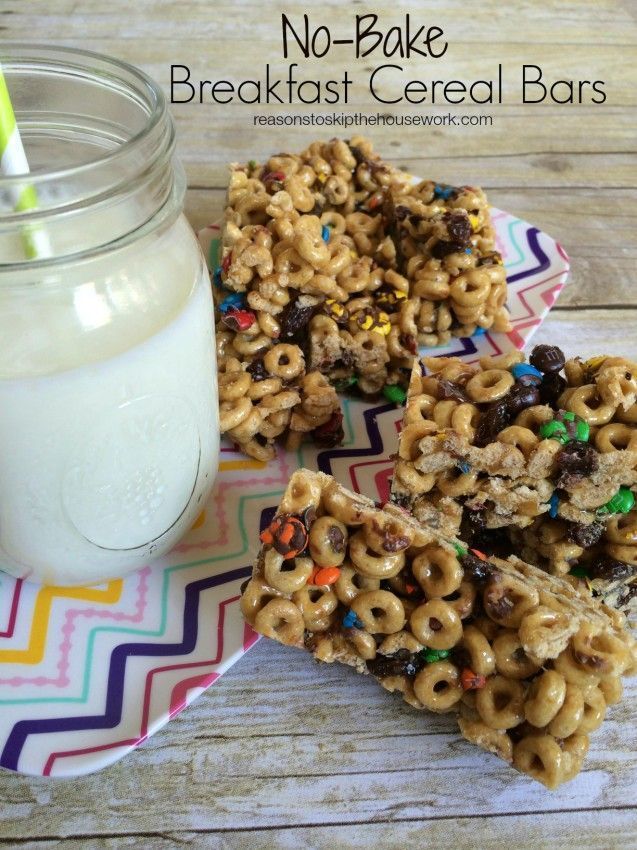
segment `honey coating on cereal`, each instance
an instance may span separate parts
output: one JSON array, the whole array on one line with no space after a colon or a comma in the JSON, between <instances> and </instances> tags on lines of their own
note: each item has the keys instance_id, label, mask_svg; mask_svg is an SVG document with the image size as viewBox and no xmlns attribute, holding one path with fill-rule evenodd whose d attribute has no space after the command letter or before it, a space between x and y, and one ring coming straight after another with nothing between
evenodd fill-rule
<instances>
[{"instance_id":1,"label":"honey coating on cereal","mask_svg":"<svg viewBox=\"0 0 637 850\"><path fill-rule=\"evenodd\" d=\"M435 528L419 523L396 505L380 507L365 497L347 491L326 474L300 470L293 474L272 524L262 532L263 545L240 603L245 618L257 631L274 640L310 651L319 661L339 661L374 676L386 690L399 693L413 708L456 715L462 736L552 789L574 777L581 769L591 733L603 722L608 706L621 699L621 676L637 672L635 641L625 627L625 618L567 582L514 558L489 557L445 540ZM299 553L299 522L304 524L308 546Z\"/></svg>"},{"instance_id":2,"label":"honey coating on cereal","mask_svg":"<svg viewBox=\"0 0 637 850\"><path fill-rule=\"evenodd\" d=\"M495 247L495 235L484 191L471 186L451 187L427 180L416 183L406 173L381 160L369 141L359 136L313 143L299 154L279 153L263 164L235 165L231 170L224 221L220 265L214 274L220 392L221 429L247 454L265 462L274 455L274 440L283 436L288 448L296 448L306 437L322 445L336 445L342 438L342 413L336 391L354 389L369 398L384 392L389 400L402 400L418 345L439 345L455 336L469 336L479 329L508 330L505 271Z\"/></svg>"},{"instance_id":3,"label":"honey coating on cereal","mask_svg":"<svg viewBox=\"0 0 637 850\"><path fill-rule=\"evenodd\" d=\"M446 510L446 533L459 535L467 544L490 554L515 554L573 582L632 617L637 616L637 511L634 493L637 488L637 364L621 357L567 358L557 346L541 345L534 348L527 363L521 351L482 359L472 366L456 358L424 358L424 372L416 363L411 379L392 486L392 499L428 522L433 506L444 500L455 503L456 513Z\"/></svg>"}]
</instances>

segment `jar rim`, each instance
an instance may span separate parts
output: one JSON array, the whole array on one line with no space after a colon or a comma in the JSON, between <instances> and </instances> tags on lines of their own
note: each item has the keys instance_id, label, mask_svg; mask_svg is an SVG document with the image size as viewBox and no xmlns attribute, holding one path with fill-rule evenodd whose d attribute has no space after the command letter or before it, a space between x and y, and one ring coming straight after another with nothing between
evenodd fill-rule
<instances>
[{"instance_id":1,"label":"jar rim","mask_svg":"<svg viewBox=\"0 0 637 850\"><path fill-rule=\"evenodd\" d=\"M109 75L130 90L132 80L138 83L137 94L145 96L145 106L149 108L148 118L141 130L121 142L113 149L83 163L53 170L43 169L33 172L11 175L0 174L0 189L23 184L28 177L28 183L37 185L78 175L105 164L112 163L127 156L142 144L167 115L167 105L165 96L159 85L147 74L132 64L98 52L72 47L53 47L45 44L14 41L7 41L2 44L2 63L5 71L44 61L68 70L75 68L90 71L94 76L105 77L101 70L112 69L115 73Z\"/></svg>"}]
</instances>

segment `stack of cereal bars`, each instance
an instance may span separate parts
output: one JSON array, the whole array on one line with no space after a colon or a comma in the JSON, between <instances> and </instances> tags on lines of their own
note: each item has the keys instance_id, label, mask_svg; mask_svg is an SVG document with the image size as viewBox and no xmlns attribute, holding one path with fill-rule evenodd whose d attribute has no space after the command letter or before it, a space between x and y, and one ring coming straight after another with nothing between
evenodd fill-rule
<instances>
[{"instance_id":1,"label":"stack of cereal bars","mask_svg":"<svg viewBox=\"0 0 637 850\"><path fill-rule=\"evenodd\" d=\"M287 448L295 448L306 437L321 445L337 445L342 439L342 415L337 392L352 389L369 398L383 393L392 400L402 400L418 345L439 345L456 336L468 336L485 329L507 331L506 279L483 191L469 186L454 188L426 180L415 184L407 174L383 162L364 138L313 143L299 155L279 153L260 166L254 162L232 168L223 227L220 264L214 274L217 329L221 429L247 454L265 462L274 456L276 438L284 436Z\"/></svg>"},{"instance_id":2,"label":"stack of cereal bars","mask_svg":"<svg viewBox=\"0 0 637 850\"><path fill-rule=\"evenodd\" d=\"M462 736L552 789L577 775L589 748L589 734L602 723L608 707L622 699L622 676L637 672L635 643L621 613L595 600L585 589L515 558L502 559L445 539L433 525L417 521L395 503L379 506L365 497L347 491L328 475L301 469L293 474L273 521L261 534L263 545L240 603L246 620L266 637L306 650L323 662L340 661L374 677L389 691L398 692L413 708L454 714Z\"/></svg>"}]
</instances>

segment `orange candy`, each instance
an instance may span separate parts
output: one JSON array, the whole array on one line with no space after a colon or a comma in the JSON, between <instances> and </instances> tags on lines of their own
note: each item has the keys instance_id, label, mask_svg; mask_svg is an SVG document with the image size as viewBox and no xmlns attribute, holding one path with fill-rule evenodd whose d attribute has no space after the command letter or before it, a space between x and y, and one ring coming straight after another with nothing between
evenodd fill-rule
<instances>
[{"instance_id":1,"label":"orange candy","mask_svg":"<svg viewBox=\"0 0 637 850\"><path fill-rule=\"evenodd\" d=\"M484 687L486 683L486 678L473 672L470 668L466 668L462 670L460 677L461 685L464 691L480 689Z\"/></svg>"},{"instance_id":2,"label":"orange candy","mask_svg":"<svg viewBox=\"0 0 637 850\"><path fill-rule=\"evenodd\" d=\"M341 572L340 567L332 567L316 568L311 577L310 578L310 583L317 585L333 585L338 579Z\"/></svg>"},{"instance_id":3,"label":"orange candy","mask_svg":"<svg viewBox=\"0 0 637 850\"><path fill-rule=\"evenodd\" d=\"M480 551L476 549L470 549L471 552L477 557L481 560L486 562L488 559L486 555Z\"/></svg>"}]
</instances>

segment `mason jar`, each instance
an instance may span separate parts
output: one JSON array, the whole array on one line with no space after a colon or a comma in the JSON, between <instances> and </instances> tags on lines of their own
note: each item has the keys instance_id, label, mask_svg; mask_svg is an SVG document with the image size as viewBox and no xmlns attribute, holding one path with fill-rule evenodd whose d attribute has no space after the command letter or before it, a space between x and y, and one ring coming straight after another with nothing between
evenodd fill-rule
<instances>
[{"instance_id":1,"label":"mason jar","mask_svg":"<svg viewBox=\"0 0 637 850\"><path fill-rule=\"evenodd\" d=\"M0 569L19 577L55 584L94 583L126 574L167 551L196 520L211 487L218 464L219 438L212 298L208 274L195 236L183 214L185 175L175 156L175 130L160 88L133 66L91 52L3 43L2 62L31 174L0 178ZM38 207L25 209L15 201L27 188ZM46 246L29 260L28 243Z\"/></svg>"}]
</instances>

